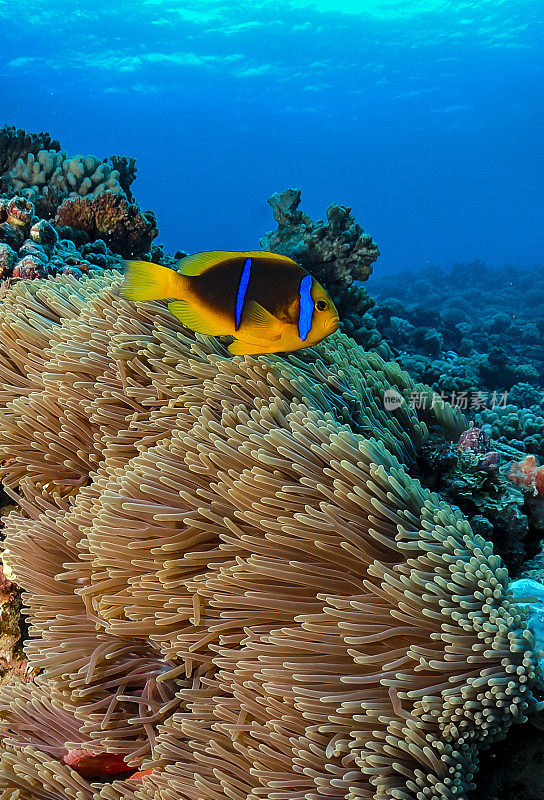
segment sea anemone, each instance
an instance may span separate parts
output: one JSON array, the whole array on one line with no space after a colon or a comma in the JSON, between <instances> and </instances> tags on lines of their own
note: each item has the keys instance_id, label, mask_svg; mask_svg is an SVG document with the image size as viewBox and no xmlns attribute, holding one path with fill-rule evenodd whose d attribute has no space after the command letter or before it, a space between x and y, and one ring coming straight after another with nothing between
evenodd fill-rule
<instances>
[{"instance_id":1,"label":"sea anemone","mask_svg":"<svg viewBox=\"0 0 544 800\"><path fill-rule=\"evenodd\" d=\"M3 691L2 721L8 745L0 761L0 798L9 799L16 788L29 800L68 797L243 800L317 800L321 798L463 798L472 786L480 751L536 706L532 691L539 670L532 634L508 596L508 575L488 542L474 534L464 516L409 476L432 424L451 440L459 438L464 422L459 410L444 404L413 409L407 401L384 409L383 395L389 389L407 400L414 391L432 395L430 388L414 385L406 373L338 333L316 347L286 356L230 357L223 341L187 331L160 303L132 304L118 296L119 275L78 281L68 278L15 285L0 308L0 456L4 486L20 507L6 518L5 560L21 585L31 625L28 658L41 672L32 689ZM72 723L59 747L122 755L125 762L151 772L96 789L61 759L23 714L28 703L67 714Z\"/></svg>"}]
</instances>

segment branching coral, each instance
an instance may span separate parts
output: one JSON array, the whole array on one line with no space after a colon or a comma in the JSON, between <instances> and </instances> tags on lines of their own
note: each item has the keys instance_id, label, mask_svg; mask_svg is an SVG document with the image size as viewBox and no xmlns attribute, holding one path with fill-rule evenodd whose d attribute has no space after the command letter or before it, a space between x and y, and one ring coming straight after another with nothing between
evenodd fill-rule
<instances>
[{"instance_id":1,"label":"branching coral","mask_svg":"<svg viewBox=\"0 0 544 800\"><path fill-rule=\"evenodd\" d=\"M134 198L131 191L130 187L136 177L137 170L136 163L136 159L132 157L117 155L112 155L109 159L111 162L113 170L119 173L118 180L129 202L134 202Z\"/></svg>"},{"instance_id":2,"label":"branching coral","mask_svg":"<svg viewBox=\"0 0 544 800\"><path fill-rule=\"evenodd\" d=\"M65 151L58 152L54 150L40 150L37 154L29 153L25 159L19 158L9 173L10 184L17 193L34 203L45 187L57 190L59 199L67 197L83 196L95 196L107 190L120 195L123 191L119 181L120 173L94 155L76 155L68 158Z\"/></svg>"},{"instance_id":3,"label":"branching coral","mask_svg":"<svg viewBox=\"0 0 544 800\"><path fill-rule=\"evenodd\" d=\"M260 241L262 248L291 257L311 272L327 289L340 313L340 329L368 350L374 350L387 359L392 357L391 350L376 328L375 320L368 312L375 304L364 288L352 284L356 281L365 281L372 272L372 265L379 255L379 251L371 236L365 233L351 215L351 209L333 203L327 210L327 222L319 221L315 224L308 215L298 209L301 197L300 189L288 189L281 193L272 195L268 200L278 225L277 230L268 232Z\"/></svg>"},{"instance_id":4,"label":"branching coral","mask_svg":"<svg viewBox=\"0 0 544 800\"><path fill-rule=\"evenodd\" d=\"M57 797L157 800L304 800L326 798L462 798L471 784L481 748L527 717L537 665L530 631L507 597L507 575L488 543L474 534L464 518L408 475L432 423L456 439L464 423L459 411L446 405L384 410L383 393L391 388L408 398L417 388L399 368L337 334L314 349L287 356L229 358L223 342L186 331L160 303L129 304L117 295L118 276L77 282L68 278L15 286L0 308L0 455L4 484L21 506L6 521L5 558L23 587L32 627L28 655L43 671L33 689L5 693L1 713L8 746L0 762L0 791L19 789L27 800ZM31 729L21 710L30 702L28 690L41 708L53 706L79 723L66 736L91 750L118 753L152 772L97 788L46 751L51 745Z\"/></svg>"},{"instance_id":5,"label":"branching coral","mask_svg":"<svg viewBox=\"0 0 544 800\"><path fill-rule=\"evenodd\" d=\"M0 130L0 188L9 171L14 167L19 158L25 158L31 153L35 155L41 150L49 150L55 152L60 151L60 143L56 140L51 138L50 134L44 132L40 133L28 133L22 129L18 129L13 126L3 126Z\"/></svg>"},{"instance_id":6,"label":"branching coral","mask_svg":"<svg viewBox=\"0 0 544 800\"><path fill-rule=\"evenodd\" d=\"M288 189L281 193L272 195L268 200L278 227L277 231L269 231L261 240L261 247L291 257L310 271L321 283L325 279L332 283L338 282L348 286L355 280L366 280L371 273L373 262L379 257L379 251L371 236L366 234L350 214L352 209L332 203L327 210L327 222L319 221L315 224L308 215L298 209L301 197L301 189Z\"/></svg>"}]
</instances>

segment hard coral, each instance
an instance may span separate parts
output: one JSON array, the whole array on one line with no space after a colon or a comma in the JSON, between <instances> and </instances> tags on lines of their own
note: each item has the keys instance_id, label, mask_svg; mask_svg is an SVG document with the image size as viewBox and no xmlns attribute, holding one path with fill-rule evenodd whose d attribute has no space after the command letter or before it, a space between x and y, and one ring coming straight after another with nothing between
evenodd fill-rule
<instances>
[{"instance_id":1,"label":"hard coral","mask_svg":"<svg viewBox=\"0 0 544 800\"><path fill-rule=\"evenodd\" d=\"M135 202L130 187L136 177L137 170L136 163L136 159L132 157L117 155L113 155L108 158L112 164L113 170L118 173L118 181L129 202Z\"/></svg>"},{"instance_id":2,"label":"hard coral","mask_svg":"<svg viewBox=\"0 0 544 800\"><path fill-rule=\"evenodd\" d=\"M457 446L460 451L471 453L477 456L483 456L483 458L478 459L481 466L488 469L499 464L499 453L491 451L490 439L482 430L476 427L471 427L462 433L458 441Z\"/></svg>"},{"instance_id":3,"label":"hard coral","mask_svg":"<svg viewBox=\"0 0 544 800\"><path fill-rule=\"evenodd\" d=\"M112 254L104 241L100 239L90 243L86 233L64 226L57 231L48 221L35 217L32 203L22 198L13 198L0 203L0 218L7 220L0 223L0 292L6 290L6 283L12 279L27 279L42 278L48 275L71 274L79 277L83 274L95 274L109 268L120 269L122 261L121 257ZM70 238L59 238L59 233L64 237Z\"/></svg>"},{"instance_id":4,"label":"hard coral","mask_svg":"<svg viewBox=\"0 0 544 800\"><path fill-rule=\"evenodd\" d=\"M373 350L387 360L392 359L392 352L388 343L378 331L374 317L367 312L373 307L374 302L364 287L355 285L345 286L338 284L332 284L325 279L324 283L338 311L340 319L340 330L367 350Z\"/></svg>"},{"instance_id":5,"label":"hard coral","mask_svg":"<svg viewBox=\"0 0 544 800\"><path fill-rule=\"evenodd\" d=\"M49 133L44 132L38 133L28 133L22 129L18 129L13 126L5 126L0 129L0 190L2 186L2 181L6 179L8 172L12 169L19 158L25 159L31 153L35 155L41 150L49 150L56 151L60 150L60 144L56 139L52 139Z\"/></svg>"},{"instance_id":6,"label":"hard coral","mask_svg":"<svg viewBox=\"0 0 544 800\"><path fill-rule=\"evenodd\" d=\"M460 462L466 466L470 465L477 470L483 470L487 472L496 472L500 463L500 454L496 451L492 451L489 438L478 428L472 427L462 433L457 443L458 454Z\"/></svg>"},{"instance_id":7,"label":"hard coral","mask_svg":"<svg viewBox=\"0 0 544 800\"><path fill-rule=\"evenodd\" d=\"M106 191L124 195L119 181L120 173L94 155L67 157L66 152L40 150L36 155L29 153L26 159L20 158L9 173L8 191L19 194L33 202L41 214L53 213L65 197L94 196Z\"/></svg>"},{"instance_id":8,"label":"hard coral","mask_svg":"<svg viewBox=\"0 0 544 800\"><path fill-rule=\"evenodd\" d=\"M0 241L0 279L10 276L17 260L17 254L7 243Z\"/></svg>"},{"instance_id":9,"label":"hard coral","mask_svg":"<svg viewBox=\"0 0 544 800\"><path fill-rule=\"evenodd\" d=\"M12 280L41 278L50 275L70 274L76 277L99 274L106 269L120 269L123 257L147 255L152 241L157 234L155 219L151 212L144 214L131 201L130 186L136 174L135 159L123 156L112 156L109 163L94 156L76 156L68 158L59 145L46 134L26 134L13 128L2 128L0 132L0 165L4 170L4 179L0 185L0 233L0 296L3 296ZM84 199L88 202L80 204L65 203L60 212L58 207L69 198ZM47 220L55 218L59 212L57 228ZM93 203L102 194L102 200Z\"/></svg>"},{"instance_id":10,"label":"hard coral","mask_svg":"<svg viewBox=\"0 0 544 800\"><path fill-rule=\"evenodd\" d=\"M544 457L544 409L541 403L525 407L520 407L511 403L504 406L498 406L492 409L484 409L476 418L477 424L485 428L494 438L503 443L510 444L523 451ZM538 393L542 400L542 392Z\"/></svg>"},{"instance_id":11,"label":"hard coral","mask_svg":"<svg viewBox=\"0 0 544 800\"><path fill-rule=\"evenodd\" d=\"M152 212L142 213L138 205L129 203L124 197L109 191L93 197L82 198L78 197L66 199L58 209L55 219L55 226L68 226L74 229L84 231L91 240L102 239L114 250L125 257L142 256L148 252L152 241L158 234L155 217Z\"/></svg>"},{"instance_id":12,"label":"hard coral","mask_svg":"<svg viewBox=\"0 0 544 800\"><path fill-rule=\"evenodd\" d=\"M268 233L259 241L262 248L291 257L311 272L328 291L339 312L340 318L340 329L368 350L374 350L385 358L392 358L391 348L377 330L375 319L368 312L375 304L363 287L352 285L354 281L366 280L371 272L371 266L380 253L370 235L364 235L363 230L350 215L350 209L334 204L327 209L327 224L320 221L315 223L299 209L301 190L289 189L280 194L274 194L268 201L272 208L278 227L277 231Z\"/></svg>"},{"instance_id":13,"label":"hard coral","mask_svg":"<svg viewBox=\"0 0 544 800\"><path fill-rule=\"evenodd\" d=\"M69 279L15 285L0 308L0 456L4 483L20 505L6 523L5 557L24 589L33 631L27 654L43 671L30 691L5 690L1 695L2 723L10 738L0 761L0 792L18 789L27 800L65 795L83 800L144 797L156 800L267 797L283 800L349 797L460 800L472 786L479 752L535 707L533 693L538 667L533 638L509 597L507 573L489 544L475 534L463 516L409 475L432 424L454 440L461 434L462 415L450 406L384 409L384 393L391 388L407 399L417 388L405 373L340 334L296 355L231 358L220 340L186 331L160 303L130 304L117 295L120 276L81 281ZM71 721L65 738L91 741L81 749L123 755L128 762L154 768L139 781L114 782L99 789L49 755L42 727L28 724L29 717L51 718L53 705Z\"/></svg>"},{"instance_id":14,"label":"hard coral","mask_svg":"<svg viewBox=\"0 0 544 800\"><path fill-rule=\"evenodd\" d=\"M279 194L274 194L268 200L278 225L277 231L270 231L260 240L261 248L291 257L311 272L324 285L338 283L346 287L356 280L365 281L372 272L372 265L379 255L379 251L371 236L366 235L350 214L351 209L337 204L330 205L327 210L327 222L319 221L315 224L311 218L298 209L301 197L301 189L289 189Z\"/></svg>"},{"instance_id":15,"label":"hard coral","mask_svg":"<svg viewBox=\"0 0 544 800\"><path fill-rule=\"evenodd\" d=\"M13 278L18 279L33 280L37 278L46 278L48 272L46 262L34 255L26 255L19 260L13 268L12 275Z\"/></svg>"},{"instance_id":16,"label":"hard coral","mask_svg":"<svg viewBox=\"0 0 544 800\"><path fill-rule=\"evenodd\" d=\"M17 197L10 200L6 208L6 222L12 226L23 231L26 235L29 231L34 214L34 207L32 203L20 197Z\"/></svg>"},{"instance_id":17,"label":"hard coral","mask_svg":"<svg viewBox=\"0 0 544 800\"><path fill-rule=\"evenodd\" d=\"M533 268L508 265L493 271L493 291L489 291L490 271L481 261L466 265L456 265L449 271L432 264L420 269L415 276L413 269L389 274L377 273L372 280L372 291L378 302L371 313L376 318L379 331L392 341L393 346L402 349L401 364L412 373L415 366L420 380L436 385L439 391L464 390L488 393L508 391L517 383L524 382L536 387L544 387L544 349L541 344L544 327L541 310L544 304L544 291L535 285ZM399 338L390 323L392 315L404 319L415 327L412 332ZM435 337L432 342L419 335L418 328L435 329L443 344ZM539 449L534 440L527 448L527 452L544 452L544 438ZM509 393L508 402L518 405L534 405L516 401ZM442 350L441 359L436 358L436 348L439 344ZM455 360L448 367L449 353L453 353ZM424 357L415 359L415 353Z\"/></svg>"}]
</instances>

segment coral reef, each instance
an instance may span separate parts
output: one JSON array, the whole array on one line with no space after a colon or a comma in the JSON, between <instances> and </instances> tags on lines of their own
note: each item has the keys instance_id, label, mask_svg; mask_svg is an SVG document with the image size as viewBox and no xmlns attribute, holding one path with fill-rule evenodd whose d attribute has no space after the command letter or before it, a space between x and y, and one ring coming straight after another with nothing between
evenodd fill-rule
<instances>
[{"instance_id":1,"label":"coral reef","mask_svg":"<svg viewBox=\"0 0 544 800\"><path fill-rule=\"evenodd\" d=\"M544 392L538 392L539 402L526 406L523 395L518 399L517 388L528 384L516 384L509 393L508 398L518 401L488 409L482 409L476 418L477 423L491 436L498 441L512 446L519 450L544 457Z\"/></svg>"},{"instance_id":2,"label":"coral reef","mask_svg":"<svg viewBox=\"0 0 544 800\"><path fill-rule=\"evenodd\" d=\"M7 127L0 130L0 190L0 215L10 199L20 206L24 204L37 223L54 222L61 239L74 239L78 245L102 239L114 252L126 257L150 256L151 243L158 233L153 212L142 212L135 202L130 187L136 176L135 158L115 155L103 160L93 155L77 155L69 157L48 134L30 134ZM17 222L8 216L7 220L0 219L0 244L7 245L14 251L22 242L19 230L12 231ZM45 277L48 273L47 267L41 270L35 259L29 258L14 277ZM13 255L3 247L0 251L0 268L9 276L14 268ZM43 232L38 231L36 235L42 244Z\"/></svg>"},{"instance_id":3,"label":"coral reef","mask_svg":"<svg viewBox=\"0 0 544 800\"><path fill-rule=\"evenodd\" d=\"M152 212L142 213L138 205L129 203L126 198L108 191L93 197L76 197L66 199L58 209L55 219L55 226L60 227L66 226L85 233L91 241L102 239L114 250L125 257L134 257L149 251L152 241L158 234L155 217Z\"/></svg>"},{"instance_id":4,"label":"coral reef","mask_svg":"<svg viewBox=\"0 0 544 800\"><path fill-rule=\"evenodd\" d=\"M121 268L122 258L111 251L103 240L97 239L90 243L87 234L68 227L54 227L51 223L36 216L31 202L22 198L13 198L9 200L0 198L0 279L4 293L13 279L28 279L41 278L53 275L69 274L80 278L83 274L92 275L100 274L107 268ZM124 237L124 232L120 228L119 236ZM125 238L130 238L130 230Z\"/></svg>"},{"instance_id":5,"label":"coral reef","mask_svg":"<svg viewBox=\"0 0 544 800\"><path fill-rule=\"evenodd\" d=\"M371 279L370 288L377 302L371 313L376 319L378 330L389 340L400 363L417 379L425 381L443 391L468 391L507 392L509 396L514 384L529 384L536 388L544 386L544 351L541 345L544 323L542 312L544 293L534 285L534 269L506 266L500 270L490 270L480 261L464 265L458 263L448 270L433 265L414 274L407 270L388 275L374 274Z\"/></svg>"},{"instance_id":6,"label":"coral reef","mask_svg":"<svg viewBox=\"0 0 544 800\"><path fill-rule=\"evenodd\" d=\"M54 150L40 150L36 155L29 153L26 159L19 158L8 175L10 185L15 192L34 203L46 186L51 191L56 190L59 202L66 197L87 196L95 196L107 190L117 195L123 191L119 181L120 173L94 155L76 155L68 158L65 151L58 152Z\"/></svg>"},{"instance_id":7,"label":"coral reef","mask_svg":"<svg viewBox=\"0 0 544 800\"><path fill-rule=\"evenodd\" d=\"M21 129L6 125L0 128L0 191L4 191L8 174L20 158L24 159L31 154L35 155L42 150L55 152L60 150L60 144L56 139L52 139L49 133L28 133Z\"/></svg>"},{"instance_id":8,"label":"coral reef","mask_svg":"<svg viewBox=\"0 0 544 800\"><path fill-rule=\"evenodd\" d=\"M288 800L330 797L464 798L473 786L479 752L537 707L533 692L539 669L532 634L508 594L508 576L489 543L473 532L463 515L409 476L432 429L457 442L465 423L459 410L448 405L384 408L385 392L433 394L399 369L338 333L315 348L285 357L230 358L222 341L186 331L160 303L129 304L117 295L118 275L76 281L72 278L16 283L0 306L0 456L4 486L19 507L7 517L4 557L23 587L32 630L27 657L43 671L27 688L9 687L0 693L0 713L6 746L0 761L0 797L33 800L52 797L177 800L264 797ZM94 785L66 763L73 750L123 756L125 763L145 773Z\"/></svg>"},{"instance_id":9,"label":"coral reef","mask_svg":"<svg viewBox=\"0 0 544 800\"><path fill-rule=\"evenodd\" d=\"M379 257L379 250L370 235L366 235L350 214L351 209L335 204L328 207L326 224L320 219L316 224L303 212L298 209L301 197L301 189L287 189L280 194L276 193L268 199L278 226L277 230L266 233L260 242L262 248L291 257L311 272L320 282L339 283L349 287L354 281L365 281L371 273L373 262Z\"/></svg>"},{"instance_id":10,"label":"coral reef","mask_svg":"<svg viewBox=\"0 0 544 800\"><path fill-rule=\"evenodd\" d=\"M161 263L173 264L173 259L151 243L158 233L153 212L143 213L134 201L130 187L136 176L135 159L117 155L110 157L111 165L94 156L75 156L70 158L48 134L28 134L14 128L0 129L0 165L3 170L0 199L0 297L12 279L31 279L62 274L95 275L107 268L120 268L122 257L154 258Z\"/></svg>"},{"instance_id":11,"label":"coral reef","mask_svg":"<svg viewBox=\"0 0 544 800\"><path fill-rule=\"evenodd\" d=\"M108 160L111 161L112 169L118 173L118 180L125 195L130 203L135 202L130 188L136 177L137 170L136 163L136 158L118 155L111 155Z\"/></svg>"},{"instance_id":12,"label":"coral reef","mask_svg":"<svg viewBox=\"0 0 544 800\"><path fill-rule=\"evenodd\" d=\"M367 279L372 270L372 265L379 255L379 251L371 236L365 233L351 215L351 209L333 203L327 210L327 223L319 219L315 224L310 217L298 209L301 197L301 189L287 189L280 194L276 193L268 199L278 226L277 230L266 233L259 243L263 249L291 257L311 272L328 291L340 314L340 329L368 350L374 350L387 360L393 356L388 344L378 332L374 318L368 312L375 304L364 288L353 284Z\"/></svg>"},{"instance_id":13,"label":"coral reef","mask_svg":"<svg viewBox=\"0 0 544 800\"><path fill-rule=\"evenodd\" d=\"M430 437L423 447L419 457L420 477L425 484L459 507L468 518L474 530L486 539L492 542L497 553L501 556L512 573L519 573L524 562L536 553L542 532L532 524L524 496L508 477L508 458L492 447L489 438L480 428L472 427L462 433L456 444L444 443L442 438Z\"/></svg>"},{"instance_id":14,"label":"coral reef","mask_svg":"<svg viewBox=\"0 0 544 800\"><path fill-rule=\"evenodd\" d=\"M386 360L392 359L392 350L377 328L375 319L369 312L375 303L364 287L356 285L345 286L340 283L332 283L325 280L324 283L339 313L340 319L339 327L342 332L348 335L367 350L373 350Z\"/></svg>"},{"instance_id":15,"label":"coral reef","mask_svg":"<svg viewBox=\"0 0 544 800\"><path fill-rule=\"evenodd\" d=\"M437 396L459 406L476 427L493 440L493 449L502 453L500 470L494 475L488 474L479 459L454 453L440 441L426 445L421 460L422 479L445 498L459 505L468 516L475 530L493 541L497 550L516 574L523 569L525 560L532 557L544 535L544 514L541 502L529 492L523 492L507 478L511 461L520 462L527 453L544 459L544 351L540 344L544 327L542 290L535 288L533 268L516 268L514 281L512 266L491 272L480 261L446 270L433 266L414 275L407 272L395 273L393 277L373 275L370 282L378 301L367 313L375 317L378 330L388 339L399 363L416 379L432 385Z\"/></svg>"},{"instance_id":16,"label":"coral reef","mask_svg":"<svg viewBox=\"0 0 544 800\"><path fill-rule=\"evenodd\" d=\"M537 459L533 456L526 456L519 462L512 462L508 476L510 480L522 489L524 500L524 508L530 528L534 531L534 538L541 544L541 553L544 540L544 466L539 466ZM544 561L538 565L534 564L525 565L525 573L532 568L537 567L538 579L544 583Z\"/></svg>"}]
</instances>

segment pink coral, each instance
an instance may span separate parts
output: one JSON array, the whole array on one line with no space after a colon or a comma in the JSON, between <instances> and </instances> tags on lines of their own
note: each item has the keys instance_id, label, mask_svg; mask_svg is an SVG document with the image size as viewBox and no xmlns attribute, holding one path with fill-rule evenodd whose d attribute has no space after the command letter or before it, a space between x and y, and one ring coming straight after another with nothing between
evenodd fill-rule
<instances>
[{"instance_id":1,"label":"pink coral","mask_svg":"<svg viewBox=\"0 0 544 800\"><path fill-rule=\"evenodd\" d=\"M544 465L540 466L534 455L528 455L520 462L513 462L508 476L512 482L516 484L522 488L542 497L544 497Z\"/></svg>"},{"instance_id":2,"label":"pink coral","mask_svg":"<svg viewBox=\"0 0 544 800\"><path fill-rule=\"evenodd\" d=\"M457 442L458 451L472 453L479 457L478 462L479 466L490 473L494 473L498 470L500 463L500 456L498 452L491 450L491 446L490 439L480 428L472 427L462 433Z\"/></svg>"},{"instance_id":3,"label":"pink coral","mask_svg":"<svg viewBox=\"0 0 544 800\"><path fill-rule=\"evenodd\" d=\"M480 428L472 427L462 433L458 440L457 445L458 449L465 451L469 451L477 453L488 453L490 450L490 439Z\"/></svg>"},{"instance_id":4,"label":"pink coral","mask_svg":"<svg viewBox=\"0 0 544 800\"><path fill-rule=\"evenodd\" d=\"M47 277L47 263L32 255L26 255L17 263L13 269L13 278L24 279L28 279L43 278Z\"/></svg>"}]
</instances>

